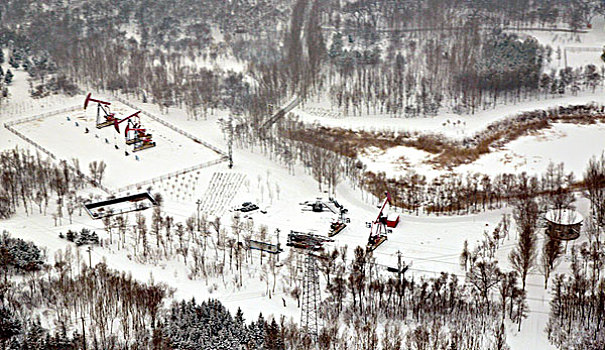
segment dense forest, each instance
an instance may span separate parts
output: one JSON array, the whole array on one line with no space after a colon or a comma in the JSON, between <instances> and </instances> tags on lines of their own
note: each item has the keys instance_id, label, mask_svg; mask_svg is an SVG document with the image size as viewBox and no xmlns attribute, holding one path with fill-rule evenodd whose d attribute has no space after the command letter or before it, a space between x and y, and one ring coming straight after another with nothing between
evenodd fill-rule
<instances>
[{"instance_id":1,"label":"dense forest","mask_svg":"<svg viewBox=\"0 0 605 350\"><path fill-rule=\"evenodd\" d=\"M590 0L556 1L550 0L502 2L492 1L473 2L435 1L424 3L415 1L337 0L315 1L204 1L156 1L112 0L54 2L44 7L33 1L5 1L0 7L0 46L9 52L6 59L12 67L26 69L32 78L31 93L37 97L59 91L73 93L78 89L74 83L144 96L163 106L186 106L192 115L204 114L209 108L224 107L250 115L252 124L267 113L267 104L278 103L287 93L297 93L305 99L328 93L332 105L347 114L374 111L395 115L423 115L436 113L442 106L468 112L506 99L515 100L546 93L562 93L594 85L603 75L592 65L580 70L545 71L545 62L554 59L556 48L544 47L531 38L523 38L503 30L518 28L561 26L572 31L584 29L594 16L605 13L603 2ZM244 76L220 67L225 58L238 59L255 82L251 84Z\"/></svg>"}]
</instances>

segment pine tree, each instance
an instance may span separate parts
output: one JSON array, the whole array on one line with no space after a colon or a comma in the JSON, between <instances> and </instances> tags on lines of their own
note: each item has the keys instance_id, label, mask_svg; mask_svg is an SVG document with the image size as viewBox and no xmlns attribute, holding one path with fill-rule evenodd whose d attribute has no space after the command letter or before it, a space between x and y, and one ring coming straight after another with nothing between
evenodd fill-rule
<instances>
[{"instance_id":1,"label":"pine tree","mask_svg":"<svg viewBox=\"0 0 605 350\"><path fill-rule=\"evenodd\" d=\"M76 238L75 242L77 246L85 245L90 243L91 235L90 230L86 228L83 228L80 233L78 237Z\"/></svg>"},{"instance_id":2,"label":"pine tree","mask_svg":"<svg viewBox=\"0 0 605 350\"><path fill-rule=\"evenodd\" d=\"M11 70L9 69L8 69L4 77L5 83L8 85L10 85L12 81L14 76Z\"/></svg>"},{"instance_id":3,"label":"pine tree","mask_svg":"<svg viewBox=\"0 0 605 350\"><path fill-rule=\"evenodd\" d=\"M283 340L280 336L279 329L277 323L274 318L271 323L265 324L265 349L270 350L283 350L285 347Z\"/></svg>"},{"instance_id":4,"label":"pine tree","mask_svg":"<svg viewBox=\"0 0 605 350\"><path fill-rule=\"evenodd\" d=\"M74 240L76 236L76 235L73 231L69 230L68 230L66 234L66 239L71 242L74 242Z\"/></svg>"},{"instance_id":5,"label":"pine tree","mask_svg":"<svg viewBox=\"0 0 605 350\"><path fill-rule=\"evenodd\" d=\"M19 64L17 60L15 58L13 53L9 59L9 65L14 68L17 69L19 66Z\"/></svg>"},{"instance_id":6,"label":"pine tree","mask_svg":"<svg viewBox=\"0 0 605 350\"><path fill-rule=\"evenodd\" d=\"M6 349L6 346L11 339L21 333L21 324L12 311L5 306L0 306L0 344L2 344L2 349Z\"/></svg>"},{"instance_id":7,"label":"pine tree","mask_svg":"<svg viewBox=\"0 0 605 350\"><path fill-rule=\"evenodd\" d=\"M25 336L22 344L22 348L27 349L43 349L47 348L47 330L42 327L39 319L35 320L27 327Z\"/></svg>"}]
</instances>

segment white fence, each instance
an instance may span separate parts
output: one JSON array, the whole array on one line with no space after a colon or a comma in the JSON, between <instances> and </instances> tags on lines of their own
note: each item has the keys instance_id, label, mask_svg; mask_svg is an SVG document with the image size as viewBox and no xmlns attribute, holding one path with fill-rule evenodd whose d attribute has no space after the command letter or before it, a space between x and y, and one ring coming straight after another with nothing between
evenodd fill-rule
<instances>
[{"instance_id":1,"label":"white fence","mask_svg":"<svg viewBox=\"0 0 605 350\"><path fill-rule=\"evenodd\" d=\"M116 95L113 95L114 98L120 102L132 108L137 110L141 110L145 115L167 127L180 134L188 138L193 140L194 142L199 143L212 150L222 156L227 156L227 153L214 146L179 128L167 122L163 119L158 117L147 111L131 103Z\"/></svg>"},{"instance_id":2,"label":"white fence","mask_svg":"<svg viewBox=\"0 0 605 350\"><path fill-rule=\"evenodd\" d=\"M571 52L603 52L604 49L605 51L605 47L566 47L565 50Z\"/></svg>"},{"instance_id":3,"label":"white fence","mask_svg":"<svg viewBox=\"0 0 605 350\"><path fill-rule=\"evenodd\" d=\"M78 110L82 106L74 106L48 112L38 115L19 119L5 123L4 127L14 134L33 146L33 147L47 155L55 161L62 161L58 157L51 152L20 132L16 130L13 126L61 114ZM89 182L109 194L112 194L111 190L104 186L95 182L95 181L71 165L64 159L66 165L75 173L84 178Z\"/></svg>"},{"instance_id":4,"label":"white fence","mask_svg":"<svg viewBox=\"0 0 605 350\"><path fill-rule=\"evenodd\" d=\"M197 170L211 166L228 160L228 156L221 156L223 157L214 160L203 163L171 173L160 176L147 180L133 184L122 187L116 190L117 193L119 193L134 189L142 189L143 186L148 185L165 180L173 177L178 176Z\"/></svg>"},{"instance_id":5,"label":"white fence","mask_svg":"<svg viewBox=\"0 0 605 350\"><path fill-rule=\"evenodd\" d=\"M91 178L80 172L78 173L85 178L92 184L100 188L108 194L112 194L127 191L133 189L139 189L143 186L147 185L173 177L181 175L229 160L227 153L215 147L187 132L144 110L140 110L154 120L182 135L212 150L222 157L171 173L133 184L122 187L115 190L111 190L104 186L96 183ZM61 114L78 110L83 107L78 105L58 110L15 120L5 123L4 127L33 146L38 150L46 154L54 160L59 160L54 154L34 141L15 129L13 126L20 124ZM134 109L141 109L118 96L113 96L116 100ZM77 170L66 161L69 168L75 171Z\"/></svg>"}]
</instances>

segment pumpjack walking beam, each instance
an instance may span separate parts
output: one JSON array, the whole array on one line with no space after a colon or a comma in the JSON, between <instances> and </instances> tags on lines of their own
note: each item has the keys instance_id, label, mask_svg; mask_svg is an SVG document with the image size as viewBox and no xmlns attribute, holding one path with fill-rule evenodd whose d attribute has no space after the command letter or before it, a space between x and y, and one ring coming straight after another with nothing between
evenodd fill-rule
<instances>
[{"instance_id":1,"label":"pumpjack walking beam","mask_svg":"<svg viewBox=\"0 0 605 350\"><path fill-rule=\"evenodd\" d=\"M115 119L113 123L116 130L116 132L120 133L119 126L119 124L130 119L130 118L137 117L141 112L142 111L138 111L120 120Z\"/></svg>"},{"instance_id":2,"label":"pumpjack walking beam","mask_svg":"<svg viewBox=\"0 0 605 350\"><path fill-rule=\"evenodd\" d=\"M92 98L90 93L88 93L85 99L84 105L84 109L86 110L90 102L97 102L97 111L96 124L97 128L102 128L110 125L114 122L115 118L115 114L110 112L109 107L111 104L110 102L104 101L97 99ZM105 121L101 121L101 110L104 113Z\"/></svg>"}]
</instances>

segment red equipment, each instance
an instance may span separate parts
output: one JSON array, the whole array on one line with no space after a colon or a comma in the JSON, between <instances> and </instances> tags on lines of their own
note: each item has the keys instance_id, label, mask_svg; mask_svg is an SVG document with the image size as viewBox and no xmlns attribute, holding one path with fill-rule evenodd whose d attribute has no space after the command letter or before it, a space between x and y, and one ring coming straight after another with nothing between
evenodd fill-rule
<instances>
[{"instance_id":1,"label":"red equipment","mask_svg":"<svg viewBox=\"0 0 605 350\"><path fill-rule=\"evenodd\" d=\"M152 136L151 134L147 134L145 129L140 128L136 127L136 124L132 123L131 124L130 120L125 131L126 143L127 144L132 144L140 141L140 139L147 138L151 138ZM131 138L128 137L130 131L134 132L133 133ZM133 127L130 126L132 125Z\"/></svg>"},{"instance_id":2,"label":"red equipment","mask_svg":"<svg viewBox=\"0 0 605 350\"><path fill-rule=\"evenodd\" d=\"M144 139L138 139L138 140L135 144L133 151L134 152L140 151L145 149L155 147L156 145L157 144L150 139L152 138L146 138Z\"/></svg>"},{"instance_id":3,"label":"red equipment","mask_svg":"<svg viewBox=\"0 0 605 350\"><path fill-rule=\"evenodd\" d=\"M91 98L91 93L88 93L85 100L84 105L84 109L86 109L90 101L95 102L99 103L97 104L102 104L108 106L112 104L109 102L103 101L96 99Z\"/></svg>"},{"instance_id":4,"label":"red equipment","mask_svg":"<svg viewBox=\"0 0 605 350\"><path fill-rule=\"evenodd\" d=\"M97 103L97 108L96 127L100 129L101 128L108 126L112 124L116 118L115 119L115 114L110 112L109 107L112 104L109 102L91 98L91 93L88 93L85 99L84 105L84 109L86 109L91 101ZM104 114L105 121L101 121L101 110Z\"/></svg>"},{"instance_id":5,"label":"red equipment","mask_svg":"<svg viewBox=\"0 0 605 350\"><path fill-rule=\"evenodd\" d=\"M114 119L114 126L117 132L120 133L118 125L123 122L133 117L138 117L138 114L142 112L140 110L121 120Z\"/></svg>"},{"instance_id":6,"label":"red equipment","mask_svg":"<svg viewBox=\"0 0 605 350\"><path fill-rule=\"evenodd\" d=\"M365 224L371 229L366 248L367 251L372 251L385 241L387 240L387 233L391 233L393 231L387 228L387 217L383 213L385 207L387 203L392 205L391 197L389 193L385 191L386 197L379 212L377 217L374 221L370 223Z\"/></svg>"},{"instance_id":7,"label":"red equipment","mask_svg":"<svg viewBox=\"0 0 605 350\"><path fill-rule=\"evenodd\" d=\"M138 128L128 128L128 126L124 134L126 134L130 131L136 132L136 134L140 137L142 137L147 134L145 133L146 129Z\"/></svg>"}]
</instances>

